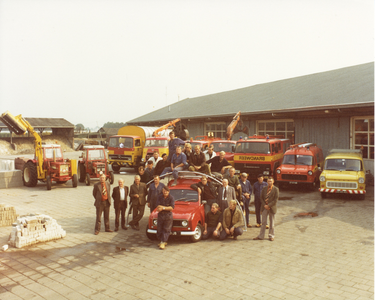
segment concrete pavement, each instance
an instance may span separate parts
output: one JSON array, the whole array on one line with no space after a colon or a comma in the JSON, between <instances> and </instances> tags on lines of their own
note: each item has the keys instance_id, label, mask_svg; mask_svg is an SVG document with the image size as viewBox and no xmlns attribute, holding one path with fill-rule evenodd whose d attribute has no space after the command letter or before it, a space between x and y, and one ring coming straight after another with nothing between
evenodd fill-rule
<instances>
[{"instance_id":1,"label":"concrete pavement","mask_svg":"<svg viewBox=\"0 0 375 300\"><path fill-rule=\"evenodd\" d=\"M23 187L0 190L0 202L14 206L18 214L43 213L55 218L67 233L66 238L19 249L11 248L5 252L0 252L0 299L194 299L198 298L233 299L374 299L374 206L373 187L369 187L366 200L361 201L342 196L335 196L322 200L318 192L305 192L295 189L281 190L275 229L275 242L251 240L259 233L259 228L251 228L235 241L231 239L224 241L201 241L194 244L183 238L171 238L165 251L159 250L156 241L150 241L144 233L149 212L147 208L139 232L131 229L110 233L104 232L104 224L99 235L94 235L95 211L92 188L80 183L76 189L69 183L60 185L53 184L51 192L46 190L45 184L40 183L34 188ZM128 168L129 173L115 175L115 187L119 177L123 178L128 186L133 182L134 173ZM11 227L0 227L0 247L7 242ZM294 217L301 212L316 212L318 216ZM111 228L114 229L114 210L111 206ZM255 224L255 215L251 215L251 223Z\"/></svg>"}]
</instances>

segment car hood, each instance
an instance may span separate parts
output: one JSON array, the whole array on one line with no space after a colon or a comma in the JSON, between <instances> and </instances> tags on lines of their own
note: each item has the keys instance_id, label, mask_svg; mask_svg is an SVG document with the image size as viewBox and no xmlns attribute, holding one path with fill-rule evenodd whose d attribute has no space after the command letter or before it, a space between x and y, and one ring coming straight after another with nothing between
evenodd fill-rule
<instances>
[{"instance_id":1,"label":"car hood","mask_svg":"<svg viewBox=\"0 0 375 300\"><path fill-rule=\"evenodd\" d=\"M190 215L196 211L199 207L198 203L196 202L175 202L175 206L173 212L173 218L176 219L188 219ZM152 218L157 218L158 212L156 211L155 210L152 214Z\"/></svg>"},{"instance_id":2,"label":"car hood","mask_svg":"<svg viewBox=\"0 0 375 300\"><path fill-rule=\"evenodd\" d=\"M363 172L357 171L338 171L328 170L321 174L326 177L326 181L330 180L334 180L353 181L357 181L361 176L361 172L363 177Z\"/></svg>"},{"instance_id":3,"label":"car hood","mask_svg":"<svg viewBox=\"0 0 375 300\"><path fill-rule=\"evenodd\" d=\"M312 166L302 165L282 165L280 168L280 169L282 172L291 173L306 173L309 169L310 171Z\"/></svg>"}]
</instances>

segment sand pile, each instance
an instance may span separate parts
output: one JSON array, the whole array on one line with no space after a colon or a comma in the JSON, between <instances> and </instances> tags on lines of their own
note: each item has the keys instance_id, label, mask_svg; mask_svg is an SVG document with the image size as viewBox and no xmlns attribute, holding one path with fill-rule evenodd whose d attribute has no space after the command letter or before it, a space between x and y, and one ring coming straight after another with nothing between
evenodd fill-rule
<instances>
[{"instance_id":1,"label":"sand pile","mask_svg":"<svg viewBox=\"0 0 375 300\"><path fill-rule=\"evenodd\" d=\"M0 155L7 155L30 154L34 154L34 142L31 140L26 140L22 141L15 139L13 143L17 146L15 151L9 142L0 139ZM71 147L67 139L63 137L54 135L42 136L42 141L47 144L59 144L64 152L65 149L68 152L75 151Z\"/></svg>"}]
</instances>

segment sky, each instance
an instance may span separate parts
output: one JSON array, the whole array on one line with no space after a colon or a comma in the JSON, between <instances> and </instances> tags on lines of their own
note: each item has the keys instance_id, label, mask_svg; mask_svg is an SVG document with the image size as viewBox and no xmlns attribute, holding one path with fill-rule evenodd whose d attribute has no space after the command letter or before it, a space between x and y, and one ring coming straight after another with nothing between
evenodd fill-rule
<instances>
[{"instance_id":1,"label":"sky","mask_svg":"<svg viewBox=\"0 0 375 300\"><path fill-rule=\"evenodd\" d=\"M0 0L0 113L8 111L14 115L21 114L25 117L46 118L63 118L74 124L80 123L89 128L101 127L105 122L125 122L181 100L299 76L327 71L374 61L374 0L211 0L135 0Z\"/></svg>"}]
</instances>

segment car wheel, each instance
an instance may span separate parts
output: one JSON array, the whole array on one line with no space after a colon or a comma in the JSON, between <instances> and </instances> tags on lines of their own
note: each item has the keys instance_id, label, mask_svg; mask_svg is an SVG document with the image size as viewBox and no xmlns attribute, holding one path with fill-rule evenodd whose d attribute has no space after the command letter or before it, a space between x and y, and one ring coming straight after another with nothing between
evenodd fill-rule
<instances>
[{"instance_id":1,"label":"car wheel","mask_svg":"<svg viewBox=\"0 0 375 300\"><path fill-rule=\"evenodd\" d=\"M30 187L35 187L37 184L38 178L36 165L31 161L29 161L24 165L23 172L23 177L22 175L24 185Z\"/></svg>"},{"instance_id":2,"label":"car wheel","mask_svg":"<svg viewBox=\"0 0 375 300\"><path fill-rule=\"evenodd\" d=\"M51 177L49 175L46 177L47 190L51 190L51 184L52 186Z\"/></svg>"},{"instance_id":3,"label":"car wheel","mask_svg":"<svg viewBox=\"0 0 375 300\"><path fill-rule=\"evenodd\" d=\"M157 240L157 238L156 234L149 233L148 230L149 229L148 224L146 228L146 233L147 237L151 240Z\"/></svg>"},{"instance_id":4,"label":"car wheel","mask_svg":"<svg viewBox=\"0 0 375 300\"><path fill-rule=\"evenodd\" d=\"M77 174L73 174L72 183L74 188L76 188L78 184L78 178Z\"/></svg>"},{"instance_id":5,"label":"car wheel","mask_svg":"<svg viewBox=\"0 0 375 300\"><path fill-rule=\"evenodd\" d=\"M197 242L201 239L203 231L203 229L202 225L198 223L196 227L194 235L190 237L190 241L193 242Z\"/></svg>"},{"instance_id":6,"label":"car wheel","mask_svg":"<svg viewBox=\"0 0 375 300\"><path fill-rule=\"evenodd\" d=\"M109 181L111 185L114 183L114 176L113 172L109 172L110 178L109 176Z\"/></svg>"},{"instance_id":7,"label":"car wheel","mask_svg":"<svg viewBox=\"0 0 375 300\"><path fill-rule=\"evenodd\" d=\"M90 175L88 174L86 174L85 184L88 186L90 185Z\"/></svg>"},{"instance_id":8,"label":"car wheel","mask_svg":"<svg viewBox=\"0 0 375 300\"><path fill-rule=\"evenodd\" d=\"M79 174L78 179L79 177L79 182L81 182L81 183L85 181L86 173L85 165L81 163L79 163L78 174Z\"/></svg>"},{"instance_id":9,"label":"car wheel","mask_svg":"<svg viewBox=\"0 0 375 300\"><path fill-rule=\"evenodd\" d=\"M327 197L327 193L323 192L320 193L322 199L325 199Z\"/></svg>"},{"instance_id":10,"label":"car wheel","mask_svg":"<svg viewBox=\"0 0 375 300\"><path fill-rule=\"evenodd\" d=\"M116 163L114 163L110 166L112 166L112 170L116 173L118 173L119 172L121 167Z\"/></svg>"}]
</instances>

